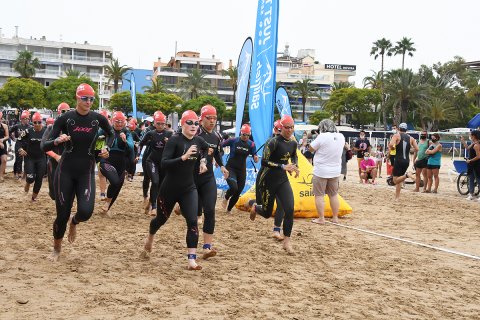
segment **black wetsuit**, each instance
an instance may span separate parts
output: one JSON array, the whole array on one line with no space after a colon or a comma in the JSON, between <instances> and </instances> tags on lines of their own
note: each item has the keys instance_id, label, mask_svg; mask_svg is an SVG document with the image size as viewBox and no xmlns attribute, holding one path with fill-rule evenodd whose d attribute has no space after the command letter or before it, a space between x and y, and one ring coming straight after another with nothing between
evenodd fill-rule
<instances>
[{"instance_id":1,"label":"black wetsuit","mask_svg":"<svg viewBox=\"0 0 480 320\"><path fill-rule=\"evenodd\" d=\"M393 176L398 177L404 175L407 170L409 166L410 156L410 148L411 146L410 141L410 137L407 133L400 132L400 140L396 146L396 151L393 170L392 173Z\"/></svg>"},{"instance_id":2,"label":"black wetsuit","mask_svg":"<svg viewBox=\"0 0 480 320\"><path fill-rule=\"evenodd\" d=\"M114 130L114 140L109 152L109 157L106 159L100 157L100 170L103 175L110 182L107 191L107 198L112 199L108 208L109 210L117 198L123 185L125 177L125 173L127 165L130 161L130 155L133 154L133 140L129 130L125 130ZM126 142L123 141L120 136L121 132L126 135ZM100 130L99 135L104 135L103 130Z\"/></svg>"},{"instance_id":3,"label":"black wetsuit","mask_svg":"<svg viewBox=\"0 0 480 320\"><path fill-rule=\"evenodd\" d=\"M254 142L250 140L244 141L237 137L225 141L222 143L222 147L230 146L230 153L226 165L226 167L229 172L229 176L227 179L227 183L229 187L225 195L225 199L229 200L227 210L230 212L237 202L246 182L246 160L249 155L254 156L256 153L256 148Z\"/></svg>"},{"instance_id":4,"label":"black wetsuit","mask_svg":"<svg viewBox=\"0 0 480 320\"><path fill-rule=\"evenodd\" d=\"M49 190L49 195L52 200L55 200L54 183L54 177L55 173L58 163L55 159L47 155L47 175ZM46 129L44 134L42 138L41 147L42 151L44 149L44 145L46 141L49 137L53 127L53 125L49 125ZM52 151L60 156L63 152L64 144L62 144L53 147Z\"/></svg>"},{"instance_id":5,"label":"black wetsuit","mask_svg":"<svg viewBox=\"0 0 480 320\"><path fill-rule=\"evenodd\" d=\"M59 239L63 238L71 211L74 196L77 198L77 211L71 222L75 224L88 220L91 216L94 208L95 190L95 183L94 170L95 166L94 149L98 131L101 127L107 135L106 146L111 147L114 135L113 130L105 117L95 112L91 111L85 115L81 115L75 110L65 113L55 121L50 135L44 144L44 151L48 151L53 149L55 139L62 133L69 135L72 139L64 143L64 151L55 173L54 183L57 217L53 225L53 234L55 239Z\"/></svg>"},{"instance_id":6,"label":"black wetsuit","mask_svg":"<svg viewBox=\"0 0 480 320\"><path fill-rule=\"evenodd\" d=\"M161 185L157 203L157 216L151 220L149 231L152 235L156 233L161 226L166 223L176 202L178 202L183 215L187 224L187 229L186 240L188 248L196 248L198 243L198 233L197 216L198 196L193 177L195 165L199 158L203 158L208 152L208 145L203 138L196 136L190 140L182 134L174 134L168 141L163 152L161 166L166 171L166 175ZM191 145L197 145L197 153L185 161L181 160L181 156L187 152Z\"/></svg>"},{"instance_id":7,"label":"black wetsuit","mask_svg":"<svg viewBox=\"0 0 480 320\"><path fill-rule=\"evenodd\" d=\"M148 192L150 184L150 177L146 174L147 168L147 158L149 157L151 150L147 145L143 154L142 160L143 178L143 182L142 186L143 190L143 195L145 199L148 195ZM144 139L142 138L150 131L155 130L155 126L149 126L143 131L141 136L140 139ZM143 147L142 145L139 145L139 146L140 153Z\"/></svg>"},{"instance_id":8,"label":"black wetsuit","mask_svg":"<svg viewBox=\"0 0 480 320\"><path fill-rule=\"evenodd\" d=\"M33 127L28 123L24 125L20 122L11 127L9 131L10 135L17 139L28 129ZM13 167L14 174L21 174L23 170L22 171L22 167L23 157L18 154L18 149L20 148L20 144L16 142L15 147L15 161Z\"/></svg>"},{"instance_id":9,"label":"black wetsuit","mask_svg":"<svg viewBox=\"0 0 480 320\"><path fill-rule=\"evenodd\" d=\"M134 155L137 155L138 151L138 143L140 142L140 138L135 129L134 131L130 131L134 144ZM135 174L136 170L136 164L135 160L131 162L127 162L127 169L126 169L129 175L132 176Z\"/></svg>"},{"instance_id":10,"label":"black wetsuit","mask_svg":"<svg viewBox=\"0 0 480 320\"><path fill-rule=\"evenodd\" d=\"M17 141L22 149L27 152L27 156L25 156L25 162L26 182L30 184L34 182L33 193L38 194L42 185L42 181L45 174L46 166L46 156L40 146L41 141L46 129L44 126L41 130L37 131L32 128L25 130L21 137Z\"/></svg>"},{"instance_id":11,"label":"black wetsuit","mask_svg":"<svg viewBox=\"0 0 480 320\"><path fill-rule=\"evenodd\" d=\"M8 139L6 139L3 143L3 148L0 148L0 156L5 155L7 155L8 151L8 149L7 145ZM0 139L7 137L5 128L1 122L0 125Z\"/></svg>"},{"instance_id":12,"label":"black wetsuit","mask_svg":"<svg viewBox=\"0 0 480 320\"><path fill-rule=\"evenodd\" d=\"M207 160L207 173L199 174L200 161L197 161L194 173L194 178L198 193L198 216L201 216L203 210L204 215L203 232L209 234L213 234L215 226L215 210L217 195L217 188L213 168L213 160L214 158L218 166L223 166L223 162L221 152L221 144L222 138L215 130L210 133L201 127L200 126L197 136L202 137L207 143L210 149L206 158Z\"/></svg>"},{"instance_id":13,"label":"black wetsuit","mask_svg":"<svg viewBox=\"0 0 480 320\"><path fill-rule=\"evenodd\" d=\"M297 143L294 139L286 140L280 134L267 142L264 149L261 168L257 176L256 185L256 212L266 218L271 217L275 198L280 203L284 211L283 232L284 235L290 237L293 225L294 199L292 189L287 176L287 172L282 169L282 165L287 165L290 158L293 164L298 164L297 151Z\"/></svg>"},{"instance_id":14,"label":"black wetsuit","mask_svg":"<svg viewBox=\"0 0 480 320\"><path fill-rule=\"evenodd\" d=\"M151 180L152 184L150 190L150 200L152 209L157 209L157 201L159 189L165 175L164 169L162 171L161 164L162 156L165 145L168 140L172 135L172 132L163 130L159 133L156 129L149 131L145 134L140 142L140 146L139 151L145 145L150 151L147 159L146 160L146 170L144 171L144 175L148 175L149 180ZM136 155L140 157L140 154Z\"/></svg>"}]
</instances>

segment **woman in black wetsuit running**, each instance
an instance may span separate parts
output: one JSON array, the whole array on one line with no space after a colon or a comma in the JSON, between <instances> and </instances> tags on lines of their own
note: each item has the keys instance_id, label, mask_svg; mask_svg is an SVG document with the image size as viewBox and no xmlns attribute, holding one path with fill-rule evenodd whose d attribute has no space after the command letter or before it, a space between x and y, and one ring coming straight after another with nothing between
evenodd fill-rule
<instances>
[{"instance_id":1,"label":"woman in black wetsuit running","mask_svg":"<svg viewBox=\"0 0 480 320\"><path fill-rule=\"evenodd\" d=\"M95 163L94 150L98 131L101 127L107 137L106 147L100 151L99 157L108 158L114 135L113 130L105 117L90 110L94 100L95 92L89 84L81 84L77 87L76 94L77 105L75 110L65 113L55 121L50 135L44 145L44 151L49 151L60 144L65 144L63 153L55 173L54 184L57 215L53 225L54 246L52 260L57 261L61 252L62 242L68 221L70 220L68 239L72 243L76 237L76 226L81 222L87 221L93 213L95 196L95 180L94 173ZM70 217L74 197L77 197L77 212Z\"/></svg>"},{"instance_id":2,"label":"woman in black wetsuit running","mask_svg":"<svg viewBox=\"0 0 480 320\"><path fill-rule=\"evenodd\" d=\"M187 223L187 232L186 239L188 251L188 270L200 270L201 266L197 265L196 260L196 253L199 235L197 221L198 195L196 187L193 179L195 164L200 156L200 164L199 173L207 172L206 161L209 146L202 137L195 136L199 126L198 116L192 110L187 110L182 115L181 121L182 129L181 133L173 135L168 141L163 152L161 164L162 168L166 171L166 175L161 185L157 202L157 216L151 220L150 224L149 233L145 243L143 255L147 255L151 252L155 234L159 229L167 221L176 202L178 202L182 213Z\"/></svg>"}]
</instances>

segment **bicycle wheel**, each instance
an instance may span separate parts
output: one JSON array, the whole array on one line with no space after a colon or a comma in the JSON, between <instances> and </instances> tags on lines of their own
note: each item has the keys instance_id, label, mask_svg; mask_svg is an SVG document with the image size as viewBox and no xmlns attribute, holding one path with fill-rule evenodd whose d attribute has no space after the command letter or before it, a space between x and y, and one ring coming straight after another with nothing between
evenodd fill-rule
<instances>
[{"instance_id":1,"label":"bicycle wheel","mask_svg":"<svg viewBox=\"0 0 480 320\"><path fill-rule=\"evenodd\" d=\"M469 177L467 173L465 172L464 172L460 174L457 179L457 188L458 192L462 195L467 195L469 192Z\"/></svg>"}]
</instances>

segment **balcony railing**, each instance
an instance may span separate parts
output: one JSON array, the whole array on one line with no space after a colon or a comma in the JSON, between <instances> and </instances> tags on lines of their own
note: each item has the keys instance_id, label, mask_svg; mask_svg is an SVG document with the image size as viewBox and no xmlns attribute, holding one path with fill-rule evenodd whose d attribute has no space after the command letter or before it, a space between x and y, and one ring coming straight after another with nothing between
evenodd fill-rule
<instances>
[{"instance_id":1,"label":"balcony railing","mask_svg":"<svg viewBox=\"0 0 480 320\"><path fill-rule=\"evenodd\" d=\"M64 77L66 76L64 72L62 71L60 72L57 70L41 69L37 69L34 77L38 77L42 78L47 77L57 78ZM7 76L18 76L19 74L12 68L4 67L0 67L0 75ZM84 74L89 77L93 80L97 80L101 77L101 73L89 73L85 72Z\"/></svg>"},{"instance_id":2,"label":"balcony railing","mask_svg":"<svg viewBox=\"0 0 480 320\"><path fill-rule=\"evenodd\" d=\"M75 55L72 57L71 55L63 54L62 55L50 53L44 53L34 52L33 55L37 58L43 62L49 62L47 61L58 62L78 62L100 63L104 65L109 64L111 60L108 58L103 59L102 57L95 57L81 56ZM18 55L17 51L0 51L0 59L9 60L13 61L17 59Z\"/></svg>"},{"instance_id":3,"label":"balcony railing","mask_svg":"<svg viewBox=\"0 0 480 320\"><path fill-rule=\"evenodd\" d=\"M195 67L193 68L182 68L164 67L160 67L160 73L164 72L181 73L186 74L190 71L196 69ZM198 69L200 72L206 75L216 75L223 76L225 75L221 72L223 71L214 70L210 70Z\"/></svg>"}]
</instances>

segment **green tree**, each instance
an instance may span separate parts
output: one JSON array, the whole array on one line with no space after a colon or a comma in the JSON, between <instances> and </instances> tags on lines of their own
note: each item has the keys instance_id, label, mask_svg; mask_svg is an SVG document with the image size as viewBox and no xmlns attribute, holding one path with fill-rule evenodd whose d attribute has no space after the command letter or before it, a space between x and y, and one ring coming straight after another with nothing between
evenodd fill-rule
<instances>
[{"instance_id":1,"label":"green tree","mask_svg":"<svg viewBox=\"0 0 480 320\"><path fill-rule=\"evenodd\" d=\"M181 108L182 113L186 110L192 110L199 114L202 107L209 104L215 107L217 111L217 116L220 126L220 130L222 130L222 122L225 115L228 115L224 101L215 96L204 95L197 98L185 101Z\"/></svg>"},{"instance_id":2,"label":"green tree","mask_svg":"<svg viewBox=\"0 0 480 320\"><path fill-rule=\"evenodd\" d=\"M149 93L145 93L141 102L138 106L139 110L144 112L148 114L152 114L158 110L162 111L166 116L174 112L179 112L181 104L184 102L180 97L174 94L162 93L157 93L153 94Z\"/></svg>"},{"instance_id":3,"label":"green tree","mask_svg":"<svg viewBox=\"0 0 480 320\"><path fill-rule=\"evenodd\" d=\"M331 88L332 91L345 88L350 88L354 87L354 83L352 83L347 81L345 82L334 82Z\"/></svg>"},{"instance_id":4,"label":"green tree","mask_svg":"<svg viewBox=\"0 0 480 320\"><path fill-rule=\"evenodd\" d=\"M318 110L316 111L310 115L308 121L309 124L317 125L321 120L325 119L329 119L332 117L331 113L325 110Z\"/></svg>"},{"instance_id":5,"label":"green tree","mask_svg":"<svg viewBox=\"0 0 480 320\"><path fill-rule=\"evenodd\" d=\"M454 109L448 100L436 97L432 97L422 102L422 111L421 115L422 123L422 128L431 131L438 131L440 123L441 122L451 121L455 116ZM424 125L426 120L426 126Z\"/></svg>"},{"instance_id":6,"label":"green tree","mask_svg":"<svg viewBox=\"0 0 480 320\"><path fill-rule=\"evenodd\" d=\"M21 78L31 78L35 76L36 70L40 68L40 62L38 58L34 58L33 52L26 50L22 51L18 51L18 55L16 59L13 64L14 70L19 73Z\"/></svg>"},{"instance_id":7,"label":"green tree","mask_svg":"<svg viewBox=\"0 0 480 320\"><path fill-rule=\"evenodd\" d=\"M309 98L313 97L314 96L320 98L320 96L316 94L316 89L314 85L312 83L312 79L304 79L301 81L299 80L294 83L293 90L293 95L302 99L302 121L305 122L306 120L306 104Z\"/></svg>"},{"instance_id":8,"label":"green tree","mask_svg":"<svg viewBox=\"0 0 480 320\"><path fill-rule=\"evenodd\" d=\"M90 85L94 88L96 97L92 109L97 109L99 105L98 96L98 91L97 84L90 79L90 78L86 76L78 77L72 76L68 76L54 81L46 90L47 94L47 98L49 103L48 108L52 110L56 110L58 105L63 102L67 103L73 108L76 104L76 97L75 95L77 86L82 83L86 83Z\"/></svg>"},{"instance_id":9,"label":"green tree","mask_svg":"<svg viewBox=\"0 0 480 320\"><path fill-rule=\"evenodd\" d=\"M384 55L392 56L392 44L388 39L383 38L378 40L373 43L374 46L371 48L370 55L374 55L375 61L379 57L381 57L380 85L380 89L382 97L381 102L382 117L384 124L385 131L387 127L387 114L385 108L384 82Z\"/></svg>"},{"instance_id":10,"label":"green tree","mask_svg":"<svg viewBox=\"0 0 480 320\"><path fill-rule=\"evenodd\" d=\"M106 71L106 74L109 79L109 81L112 81L114 86L114 93L118 93L119 82L122 81L124 73L132 69L132 68L125 65L120 65L120 64L117 57L117 59L112 58L110 65L108 65L104 66Z\"/></svg>"},{"instance_id":11,"label":"green tree","mask_svg":"<svg viewBox=\"0 0 480 320\"><path fill-rule=\"evenodd\" d=\"M109 104L109 109L112 110L121 110L127 113L131 111L132 111L132 106L131 95L130 91L121 91L123 92L116 93L111 96ZM142 102L142 98L143 94L138 93L136 94L137 102L137 107L140 111L144 111L139 109Z\"/></svg>"},{"instance_id":12,"label":"green tree","mask_svg":"<svg viewBox=\"0 0 480 320\"><path fill-rule=\"evenodd\" d=\"M364 78L363 81L364 88L377 89L381 89L381 74L379 71L378 73L372 70L372 75Z\"/></svg>"},{"instance_id":13,"label":"green tree","mask_svg":"<svg viewBox=\"0 0 480 320\"><path fill-rule=\"evenodd\" d=\"M65 73L67 77L79 78L82 77L87 77L87 75L86 74L79 71L80 70L72 69L68 69L70 70L66 70Z\"/></svg>"},{"instance_id":14,"label":"green tree","mask_svg":"<svg viewBox=\"0 0 480 320\"><path fill-rule=\"evenodd\" d=\"M151 81L151 85L149 86L143 86L142 89L143 89L145 93L164 93L168 92L168 91L164 85L161 77L159 76L155 77L157 78L152 78Z\"/></svg>"},{"instance_id":15,"label":"green tree","mask_svg":"<svg viewBox=\"0 0 480 320\"><path fill-rule=\"evenodd\" d=\"M9 78L0 90L0 105L8 105L14 108L23 109L37 108L40 109L48 107L48 102L46 96L46 89L39 83L31 79L25 78Z\"/></svg>"},{"instance_id":16,"label":"green tree","mask_svg":"<svg viewBox=\"0 0 480 320\"><path fill-rule=\"evenodd\" d=\"M228 76L229 78L228 82L232 89L234 94L234 97L236 97L237 86L238 78L238 70L237 66L232 66L225 70L222 71L223 75Z\"/></svg>"},{"instance_id":17,"label":"green tree","mask_svg":"<svg viewBox=\"0 0 480 320\"><path fill-rule=\"evenodd\" d=\"M401 69L404 70L404 66L405 56L407 54L411 57L413 57L413 52L417 51L416 50L413 46L414 44L411 40L411 38L404 37L399 41L397 41L396 45L393 49L394 55L401 54L402 56L402 65Z\"/></svg>"},{"instance_id":18,"label":"green tree","mask_svg":"<svg viewBox=\"0 0 480 320\"><path fill-rule=\"evenodd\" d=\"M198 98L199 96L206 95L214 94L215 93L211 86L210 82L200 70L196 68L187 71L187 78L182 79L178 84L178 94L185 100Z\"/></svg>"},{"instance_id":19,"label":"green tree","mask_svg":"<svg viewBox=\"0 0 480 320\"><path fill-rule=\"evenodd\" d=\"M418 76L413 73L410 69L400 70L402 69L396 69L388 72L385 79L385 91L388 96L388 100L394 111L394 123L406 122L408 121L407 116L409 110L412 111L414 107L418 107L424 99L428 98L428 87L420 83Z\"/></svg>"}]
</instances>

